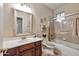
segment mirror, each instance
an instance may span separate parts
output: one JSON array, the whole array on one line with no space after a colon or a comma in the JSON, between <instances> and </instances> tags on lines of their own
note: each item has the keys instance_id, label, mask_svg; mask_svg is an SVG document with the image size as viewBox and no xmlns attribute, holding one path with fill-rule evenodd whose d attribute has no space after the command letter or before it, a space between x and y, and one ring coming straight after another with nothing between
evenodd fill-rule
<instances>
[{"instance_id":1,"label":"mirror","mask_svg":"<svg viewBox=\"0 0 79 59\"><path fill-rule=\"evenodd\" d=\"M16 35L22 35L31 34L32 32L32 14L22 11L18 10L15 10L15 29Z\"/></svg>"}]
</instances>

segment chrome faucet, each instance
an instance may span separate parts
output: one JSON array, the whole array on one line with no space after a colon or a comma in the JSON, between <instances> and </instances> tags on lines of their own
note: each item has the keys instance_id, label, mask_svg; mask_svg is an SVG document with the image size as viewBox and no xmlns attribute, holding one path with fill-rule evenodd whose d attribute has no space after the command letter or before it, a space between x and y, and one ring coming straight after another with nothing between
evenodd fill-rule
<instances>
[{"instance_id":1,"label":"chrome faucet","mask_svg":"<svg viewBox=\"0 0 79 59\"><path fill-rule=\"evenodd\" d=\"M22 36L21 38L22 40L26 39L26 36Z\"/></svg>"},{"instance_id":2,"label":"chrome faucet","mask_svg":"<svg viewBox=\"0 0 79 59\"><path fill-rule=\"evenodd\" d=\"M37 37L36 33L33 33L33 37Z\"/></svg>"}]
</instances>

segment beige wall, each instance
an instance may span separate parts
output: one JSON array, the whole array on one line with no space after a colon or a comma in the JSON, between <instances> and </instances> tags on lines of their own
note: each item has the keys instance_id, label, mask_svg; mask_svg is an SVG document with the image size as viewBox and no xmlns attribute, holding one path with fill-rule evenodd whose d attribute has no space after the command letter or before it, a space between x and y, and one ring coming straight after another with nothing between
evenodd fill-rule
<instances>
[{"instance_id":1,"label":"beige wall","mask_svg":"<svg viewBox=\"0 0 79 59\"><path fill-rule=\"evenodd\" d=\"M14 12L12 8L11 4L4 4L4 32L3 30L4 34L5 37L9 36L13 36L14 24Z\"/></svg>"},{"instance_id":2,"label":"beige wall","mask_svg":"<svg viewBox=\"0 0 79 59\"><path fill-rule=\"evenodd\" d=\"M47 21L49 16L52 16L53 13L52 10L51 10L45 6L41 4L32 4L31 7L32 7L33 15L33 32L39 34L41 34L40 29L40 19L46 17ZM12 5L7 3L8 4L4 4L4 36L7 37L5 36L10 36L10 37L14 35L15 34L14 31L14 12L12 8Z\"/></svg>"},{"instance_id":3,"label":"beige wall","mask_svg":"<svg viewBox=\"0 0 79 59\"><path fill-rule=\"evenodd\" d=\"M76 17L79 17L79 13L78 15L70 16L71 17L66 17L66 21L69 22L69 21L73 23L71 24L72 26L68 29L70 29L68 33L64 35L63 36L64 37L66 38L66 41L77 43L79 44L79 37L77 36L75 36L75 25ZM54 17L56 17L56 14L60 12L64 11L64 12L66 15L69 14L76 12L78 12L79 10L79 4L67 4L59 8L54 11ZM58 34L60 34L58 35L56 36L61 36L63 35L59 35L61 34L59 32L58 30L60 30L60 28L57 22L56 24L55 22L55 33ZM58 25L58 28L57 26ZM70 25L69 24L69 26L70 26Z\"/></svg>"},{"instance_id":4,"label":"beige wall","mask_svg":"<svg viewBox=\"0 0 79 59\"><path fill-rule=\"evenodd\" d=\"M2 46L3 42L2 44L3 40L2 41L3 37L3 35L2 37L3 33L3 5L4 4L0 3L0 48L2 48Z\"/></svg>"},{"instance_id":5,"label":"beige wall","mask_svg":"<svg viewBox=\"0 0 79 59\"><path fill-rule=\"evenodd\" d=\"M40 19L42 19L46 18L46 23L49 19L49 16L53 16L53 14L52 10L45 6L41 4L32 4L31 8L32 7L34 17L33 18L33 32L38 34L39 36L41 33L41 28L40 23Z\"/></svg>"},{"instance_id":6,"label":"beige wall","mask_svg":"<svg viewBox=\"0 0 79 59\"><path fill-rule=\"evenodd\" d=\"M0 3L0 38L2 36L3 24L3 5L4 4Z\"/></svg>"}]
</instances>

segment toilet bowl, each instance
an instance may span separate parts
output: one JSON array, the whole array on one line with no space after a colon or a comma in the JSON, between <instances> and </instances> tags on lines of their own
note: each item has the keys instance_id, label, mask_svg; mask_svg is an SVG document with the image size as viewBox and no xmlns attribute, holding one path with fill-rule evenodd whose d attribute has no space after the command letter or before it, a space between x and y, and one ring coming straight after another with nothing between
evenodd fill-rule
<instances>
[{"instance_id":1,"label":"toilet bowl","mask_svg":"<svg viewBox=\"0 0 79 59\"><path fill-rule=\"evenodd\" d=\"M54 56L54 49L53 51L54 47L54 44L52 47L46 43L41 44L43 45L42 48L42 55L45 56Z\"/></svg>"}]
</instances>

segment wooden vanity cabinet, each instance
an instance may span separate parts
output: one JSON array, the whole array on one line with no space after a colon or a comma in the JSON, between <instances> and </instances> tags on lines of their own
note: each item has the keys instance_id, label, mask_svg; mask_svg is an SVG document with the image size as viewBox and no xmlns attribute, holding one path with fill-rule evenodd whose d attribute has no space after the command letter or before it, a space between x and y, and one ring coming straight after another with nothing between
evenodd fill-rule
<instances>
[{"instance_id":1,"label":"wooden vanity cabinet","mask_svg":"<svg viewBox=\"0 0 79 59\"><path fill-rule=\"evenodd\" d=\"M35 42L33 43L27 44L14 48L8 49L7 53L3 55L6 56L17 56L15 55L20 56L41 56L42 54L41 41L37 41L39 42Z\"/></svg>"}]
</instances>

